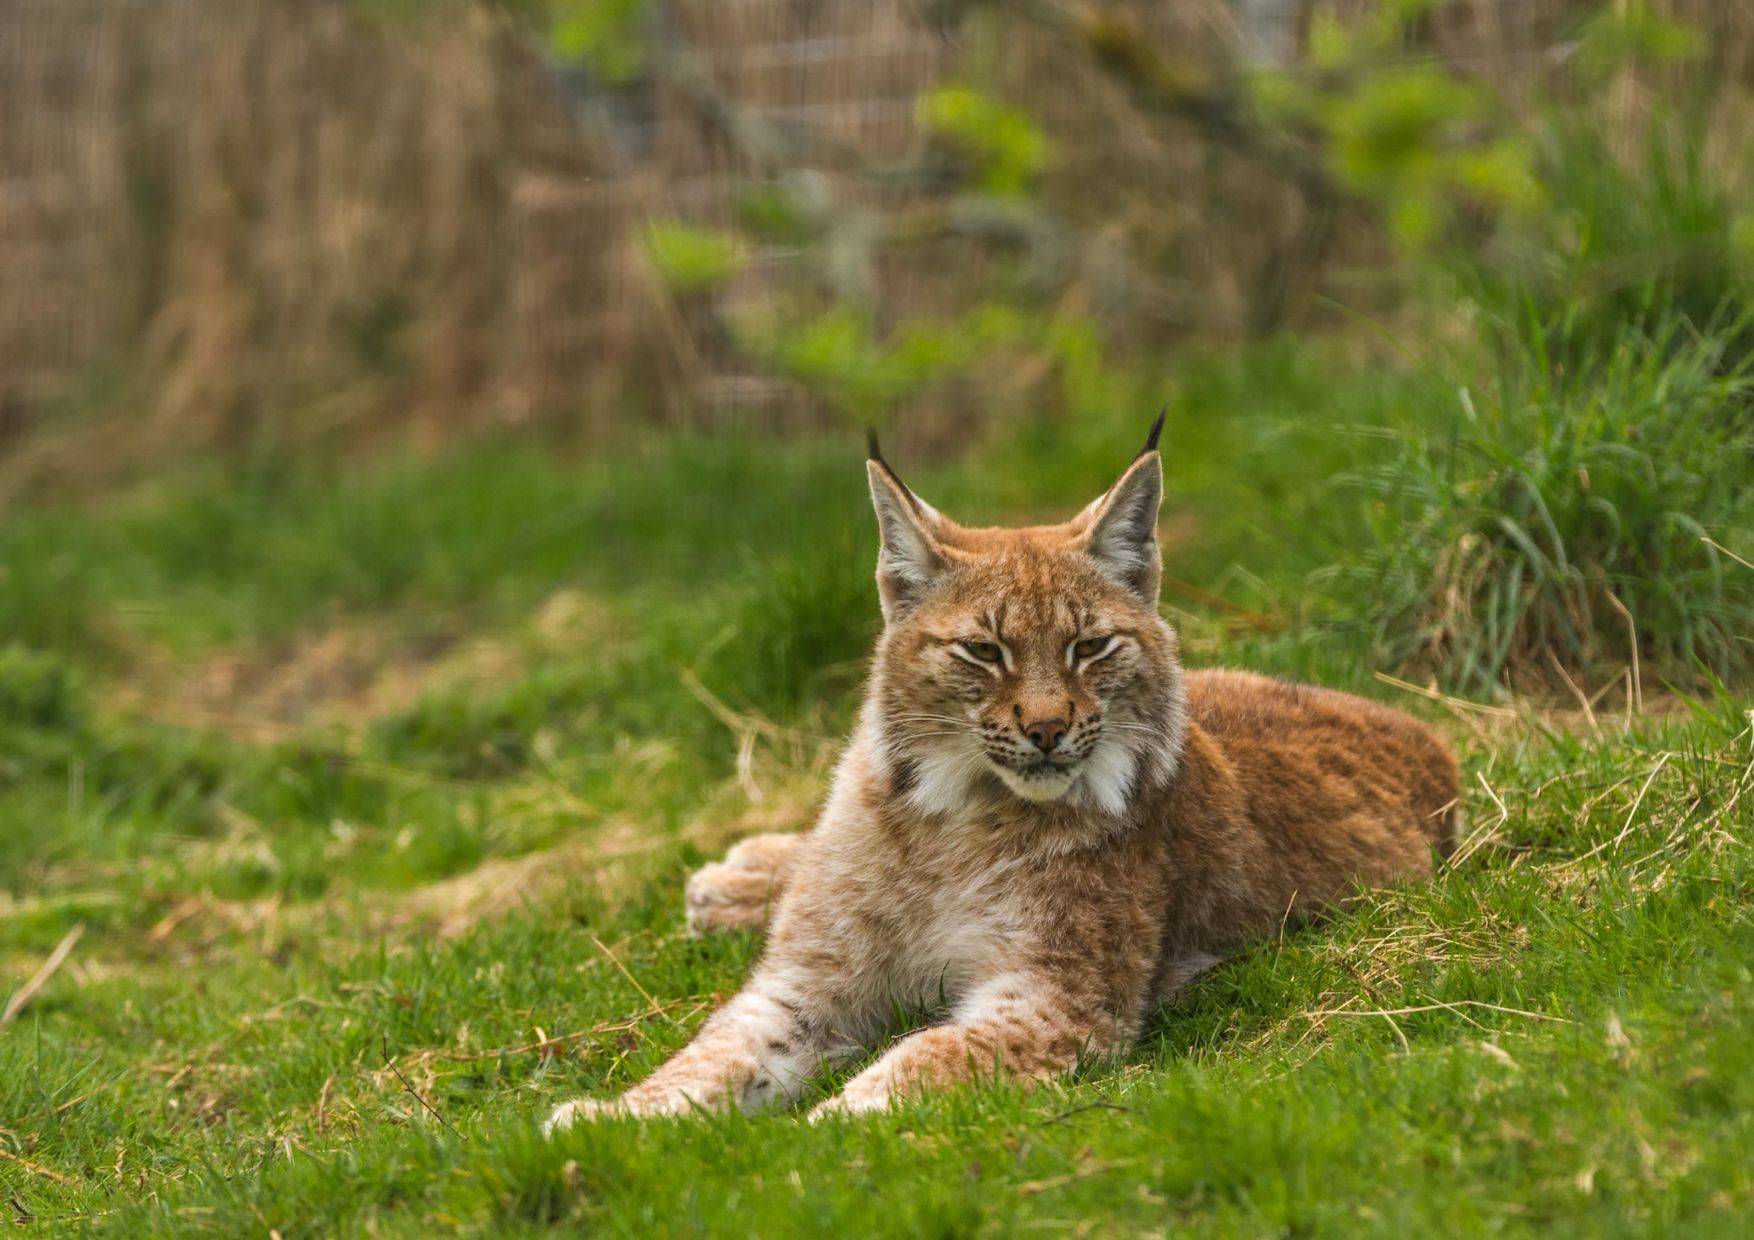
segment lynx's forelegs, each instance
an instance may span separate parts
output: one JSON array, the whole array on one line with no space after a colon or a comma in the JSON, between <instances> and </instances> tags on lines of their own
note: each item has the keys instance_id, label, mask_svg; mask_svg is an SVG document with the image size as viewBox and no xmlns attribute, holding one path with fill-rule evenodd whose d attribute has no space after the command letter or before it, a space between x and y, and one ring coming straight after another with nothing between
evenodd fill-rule
<instances>
[{"instance_id":1,"label":"lynx's forelegs","mask_svg":"<svg viewBox=\"0 0 1754 1240\"><path fill-rule=\"evenodd\" d=\"M781 892L793 853L803 836L799 834L763 834L741 841L730 850L722 861L706 865L689 877L685 892L688 931L694 935L762 927L767 921L769 908Z\"/></svg>"},{"instance_id":2,"label":"lynx's forelegs","mask_svg":"<svg viewBox=\"0 0 1754 1240\"><path fill-rule=\"evenodd\" d=\"M662 1065L654 1074L613 1101L582 1099L561 1105L552 1114L544 1130L550 1133L570 1127L575 1120L608 1115L659 1116L684 1114L697 1109L718 1110L733 1106L748 1111L795 1100L826 1063L850 1050L837 1032L836 1014L822 1010L812 997L828 991L823 979L811 977L798 967L777 961L763 966L740 993L705 1022L692 1042Z\"/></svg>"},{"instance_id":3,"label":"lynx's forelegs","mask_svg":"<svg viewBox=\"0 0 1754 1240\"><path fill-rule=\"evenodd\" d=\"M812 1121L833 1113L853 1114L885 1109L894 1101L929 1087L942 1087L966 1080L988 1080L1003 1073L1028 1082L1052 1077L1075 1067L1082 1055L1123 1052L1137 1035L1136 1020L1122 1018L1088 1001L1077 1000L1042 975L1021 973L1001 975L976 989L957 1005L950 1022L920 1030L900 1040L875 1062L852 1079L838 1095L819 1104L810 1114Z\"/></svg>"}]
</instances>

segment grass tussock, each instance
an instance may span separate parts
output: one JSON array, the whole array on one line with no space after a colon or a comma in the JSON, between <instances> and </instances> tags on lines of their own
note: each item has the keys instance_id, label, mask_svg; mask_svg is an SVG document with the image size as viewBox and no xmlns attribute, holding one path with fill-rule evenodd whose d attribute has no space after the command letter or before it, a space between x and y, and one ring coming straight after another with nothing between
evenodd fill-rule
<instances>
[{"instance_id":1,"label":"grass tussock","mask_svg":"<svg viewBox=\"0 0 1754 1240\"><path fill-rule=\"evenodd\" d=\"M1362 477L1370 496L1374 546L1347 583L1367 605L1377 647L1391 664L1418 667L1467 692L1490 692L1514 683L1530 688L1572 678L1593 686L1641 665L1684 683L1696 681L1700 665L1721 678L1742 674L1754 659L1754 574L1733 548L1754 549L1754 417L1746 362L1727 355L1742 326L1701 329L1673 320L1652 335L1629 329L1607 351L1587 353L1563 370L1539 349L1500 351L1481 385L1464 384L1448 393L1451 411L1410 435L1401 451Z\"/></svg>"}]
</instances>

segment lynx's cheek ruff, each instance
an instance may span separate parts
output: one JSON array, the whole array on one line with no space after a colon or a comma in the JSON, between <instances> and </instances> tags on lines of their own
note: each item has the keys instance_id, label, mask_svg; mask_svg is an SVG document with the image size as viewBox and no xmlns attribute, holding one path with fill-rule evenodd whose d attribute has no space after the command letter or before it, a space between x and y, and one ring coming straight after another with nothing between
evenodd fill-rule
<instances>
[{"instance_id":1,"label":"lynx's cheek ruff","mask_svg":"<svg viewBox=\"0 0 1754 1240\"><path fill-rule=\"evenodd\" d=\"M1000 531L961 527L913 495L873 450L867 476L882 538L876 578L884 621L857 725L818 823L808 834L755 836L692 876L684 896L693 933L769 924L767 951L743 990L707 1019L688 1047L615 1101L577 1100L554 1110L547 1132L608 1115L652 1117L806 1102L824 1065L884 1049L836 1095L814 1105L812 1120L879 1110L922 1090L1004 1075L1029 1083L1128 1048L1149 1011L1231 953L1365 885L1419 878L1455 843L1458 767L1443 743L1424 725L1388 707L1342 694L1231 671L1182 672L1174 634L1157 614L1161 414L1143 450L1113 487L1066 524ZM936 1022L885 1045L897 1008L932 1011Z\"/></svg>"}]
</instances>

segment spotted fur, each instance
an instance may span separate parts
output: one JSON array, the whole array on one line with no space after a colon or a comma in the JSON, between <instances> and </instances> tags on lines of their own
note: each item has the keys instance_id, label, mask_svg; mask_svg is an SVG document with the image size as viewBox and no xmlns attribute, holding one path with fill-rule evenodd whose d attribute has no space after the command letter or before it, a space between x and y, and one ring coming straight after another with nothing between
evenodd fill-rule
<instances>
[{"instance_id":1,"label":"spotted fur","mask_svg":"<svg viewBox=\"0 0 1754 1240\"><path fill-rule=\"evenodd\" d=\"M687 890L689 925L695 932L770 924L766 953L743 991L707 1020L692 1044L616 1101L568 1103L555 1111L550 1128L600 1114L664 1115L734 1105L748 1109L798 1099L822 1068L881 1044L898 1009L930 1012L931 1024L893 1043L812 1115L878 1109L919 1088L1006 1073L1032 1081L1130 1045L1149 1009L1250 939L1272 934L1360 886L1420 877L1453 845L1458 778L1455 760L1431 730L1404 714L1356 697L1233 671L1182 672L1174 634L1158 615L1160 463L1153 440L1112 489L1065 525L1014 529L965 529L917 499L874 453L869 479L881 535L877 586L885 619L860 717L816 828L801 836L756 836L692 877Z\"/></svg>"}]
</instances>

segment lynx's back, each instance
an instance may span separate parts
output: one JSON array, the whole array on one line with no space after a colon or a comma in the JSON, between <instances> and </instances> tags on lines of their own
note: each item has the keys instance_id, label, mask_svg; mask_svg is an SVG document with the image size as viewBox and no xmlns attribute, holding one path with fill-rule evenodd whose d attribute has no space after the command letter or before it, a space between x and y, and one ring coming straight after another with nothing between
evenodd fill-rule
<instances>
[{"instance_id":1,"label":"lynx's back","mask_svg":"<svg viewBox=\"0 0 1754 1240\"><path fill-rule=\"evenodd\" d=\"M1248 792L1249 813L1257 822L1278 826L1288 847L1311 835L1320 835L1335 816L1369 813L1399 827L1408 851L1424 854L1434 847L1444 857L1454 848L1459 772L1450 749L1430 726L1396 709L1351 694L1240 671L1216 669L1189 672L1185 678L1189 718L1221 745Z\"/></svg>"},{"instance_id":2,"label":"lynx's back","mask_svg":"<svg viewBox=\"0 0 1754 1240\"><path fill-rule=\"evenodd\" d=\"M1356 888L1422 877L1455 846L1460 772L1451 751L1431 727L1399 711L1354 695L1235 670L1206 670L1186 673L1187 730L1181 776L1152 817L1171 842L1176 883L1165 947L1171 952L1208 951L1263 935L1320 909Z\"/></svg>"}]
</instances>

